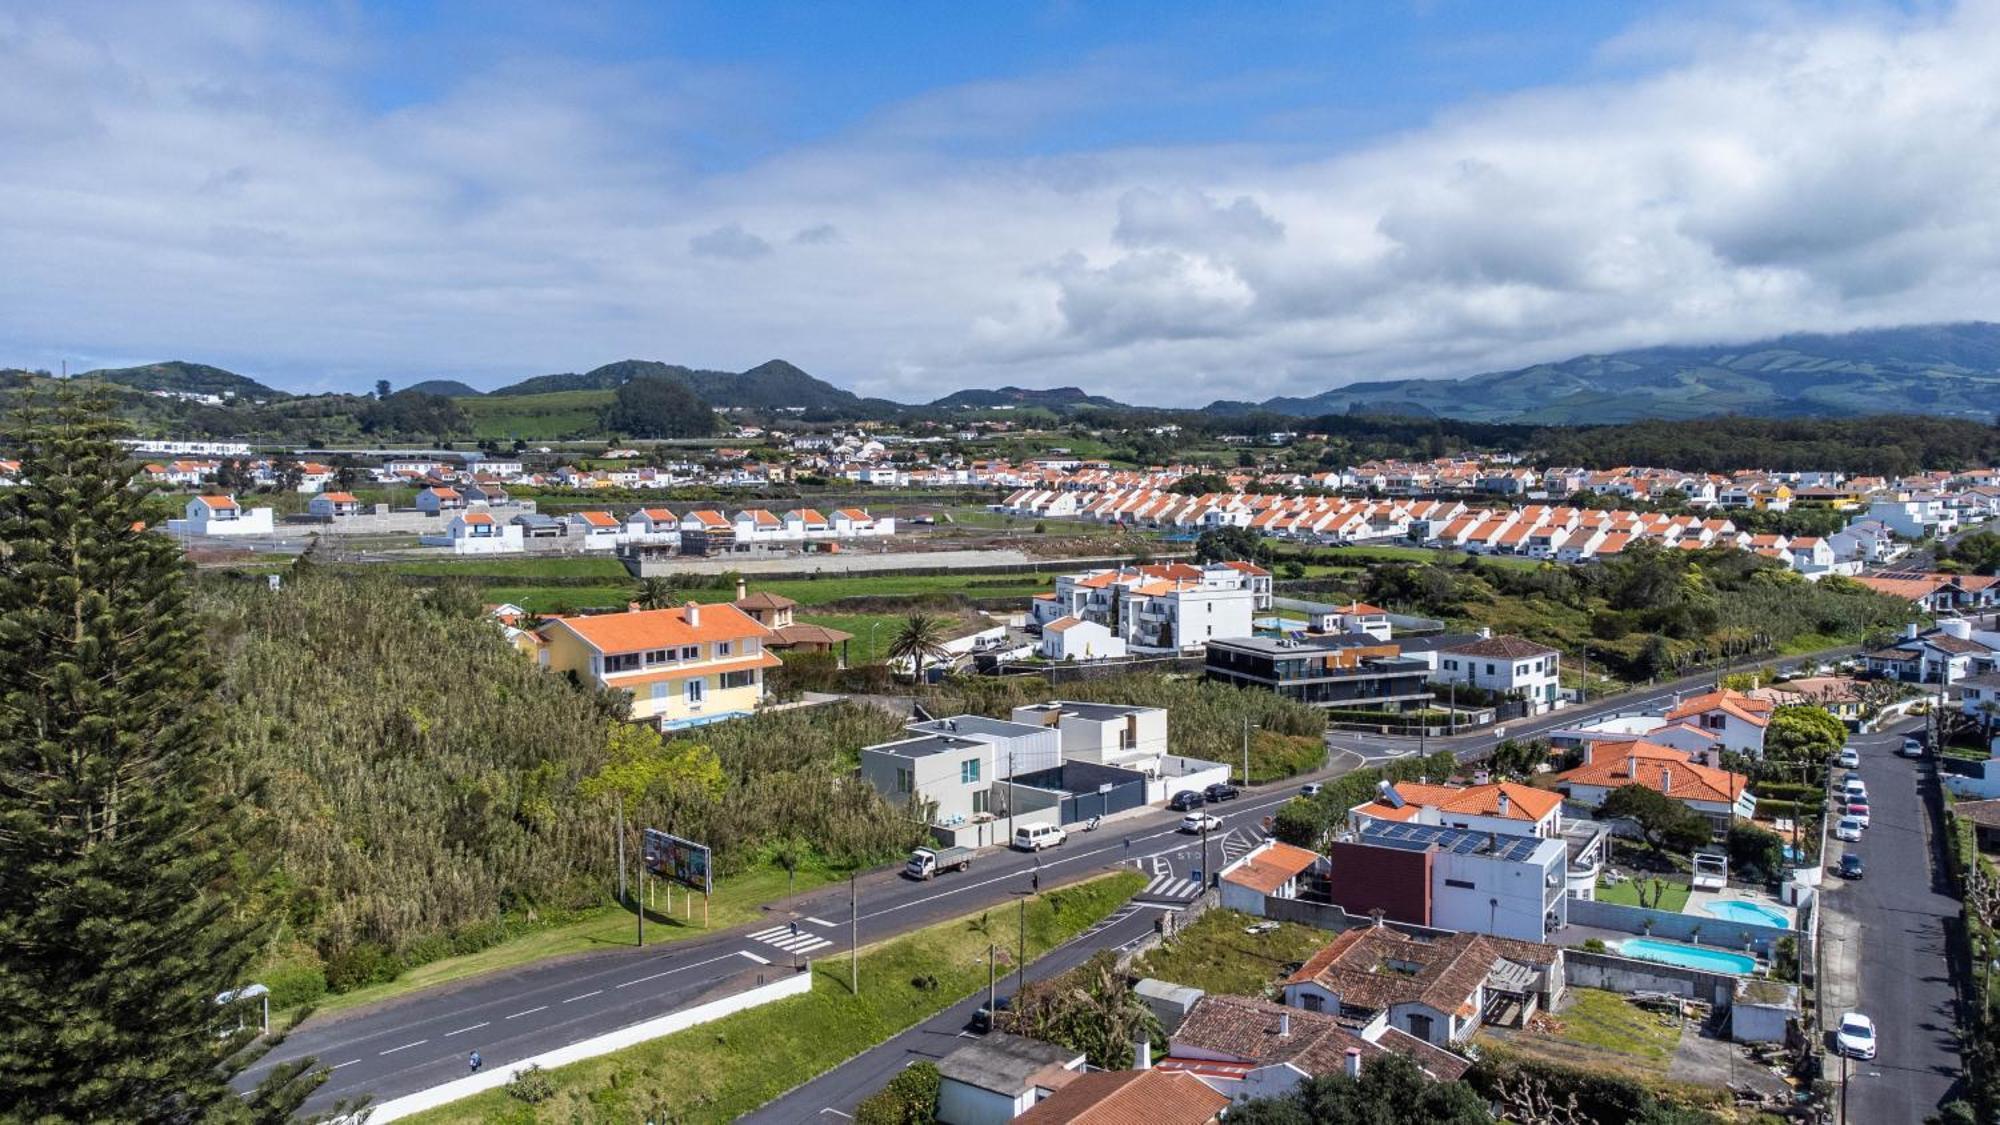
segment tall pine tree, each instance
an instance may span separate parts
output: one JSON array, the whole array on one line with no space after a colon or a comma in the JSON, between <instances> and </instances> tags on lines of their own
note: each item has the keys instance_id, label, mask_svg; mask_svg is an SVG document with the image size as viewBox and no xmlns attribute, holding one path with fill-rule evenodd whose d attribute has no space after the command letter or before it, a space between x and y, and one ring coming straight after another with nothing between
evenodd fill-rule
<instances>
[{"instance_id":1,"label":"tall pine tree","mask_svg":"<svg viewBox=\"0 0 2000 1125\"><path fill-rule=\"evenodd\" d=\"M207 709L216 681L188 606L187 567L172 539L143 531L144 501L104 400L65 389L29 405L15 420L23 484L0 498L0 1120L259 1121L287 1118L325 1073L298 1063L277 1068L245 1098L230 1083L259 1053L246 1032L218 1038L217 994L241 986L267 932L246 902L257 872L242 803Z\"/></svg>"}]
</instances>

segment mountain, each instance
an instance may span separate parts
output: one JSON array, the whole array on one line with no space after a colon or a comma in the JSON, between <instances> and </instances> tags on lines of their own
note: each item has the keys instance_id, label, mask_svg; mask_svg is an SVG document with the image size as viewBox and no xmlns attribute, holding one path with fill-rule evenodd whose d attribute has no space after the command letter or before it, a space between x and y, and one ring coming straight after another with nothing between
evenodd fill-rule
<instances>
[{"instance_id":1,"label":"mountain","mask_svg":"<svg viewBox=\"0 0 2000 1125\"><path fill-rule=\"evenodd\" d=\"M415 392L450 397L478 397L485 393L460 381L445 379L435 379L421 382L402 388L397 392Z\"/></svg>"},{"instance_id":2,"label":"mountain","mask_svg":"<svg viewBox=\"0 0 2000 1125\"><path fill-rule=\"evenodd\" d=\"M287 397L284 393L244 376L216 367L176 360L128 368L95 370L83 373L79 378L93 378L146 391L161 390L220 395L230 393L240 397L272 398Z\"/></svg>"},{"instance_id":3,"label":"mountain","mask_svg":"<svg viewBox=\"0 0 2000 1125\"><path fill-rule=\"evenodd\" d=\"M1124 404L1108 398L1088 394L1081 389L1073 386L1039 389L1005 386L997 389L982 389L970 388L958 391L932 402L930 406L938 408L990 408L1002 406L1037 406L1055 409L1083 407L1124 408Z\"/></svg>"},{"instance_id":4,"label":"mountain","mask_svg":"<svg viewBox=\"0 0 2000 1125\"><path fill-rule=\"evenodd\" d=\"M1354 383L1308 397L1276 397L1259 404L1219 400L1204 409L1211 413L1240 414L1258 409L1305 418L1338 413L1411 414L1482 421L1545 424L1612 423L1649 419L1686 419L1732 415L1783 417L1902 413L1991 418L2000 406L2000 324L1972 322L1871 330L1838 335L1799 334L1734 345L1658 347L1594 355L1457 379L1414 379Z\"/></svg>"},{"instance_id":5,"label":"mountain","mask_svg":"<svg viewBox=\"0 0 2000 1125\"><path fill-rule=\"evenodd\" d=\"M492 391L495 396L533 395L562 391L614 389L639 376L667 377L687 384L702 400L712 406L759 409L854 410L878 404L812 376L784 360L773 360L740 373L695 369L654 361L622 360L586 372L538 376Z\"/></svg>"}]
</instances>

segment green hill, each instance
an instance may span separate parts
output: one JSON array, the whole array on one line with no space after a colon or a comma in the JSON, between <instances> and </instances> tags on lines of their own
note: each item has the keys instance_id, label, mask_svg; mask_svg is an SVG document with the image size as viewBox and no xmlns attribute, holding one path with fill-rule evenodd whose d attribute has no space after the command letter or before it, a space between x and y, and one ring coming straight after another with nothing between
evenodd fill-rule
<instances>
[{"instance_id":1,"label":"green hill","mask_svg":"<svg viewBox=\"0 0 2000 1125\"><path fill-rule=\"evenodd\" d=\"M1040 389L1004 386L997 389L971 388L958 391L932 402L930 407L953 409L988 409L1001 406L1022 407L1045 407L1057 410L1080 407L1123 408L1124 404L1102 396L1090 395L1080 388L1072 386Z\"/></svg>"},{"instance_id":2,"label":"green hill","mask_svg":"<svg viewBox=\"0 0 2000 1125\"><path fill-rule=\"evenodd\" d=\"M563 392L612 390L638 376L662 376L686 383L704 403L721 408L831 410L866 410L870 404L852 392L827 383L782 360L773 360L740 373L696 369L655 361L627 359L582 372L536 376L491 392L495 398Z\"/></svg>"},{"instance_id":3,"label":"green hill","mask_svg":"<svg viewBox=\"0 0 2000 1125\"><path fill-rule=\"evenodd\" d=\"M404 392L423 393L455 398L481 397L484 393L460 381L447 379L434 379L420 382L401 389Z\"/></svg>"},{"instance_id":4,"label":"green hill","mask_svg":"<svg viewBox=\"0 0 2000 1125\"><path fill-rule=\"evenodd\" d=\"M159 390L263 398L285 397L283 393L247 377L213 366L176 360L127 368L95 370L83 373L79 378L92 378L145 391Z\"/></svg>"}]
</instances>

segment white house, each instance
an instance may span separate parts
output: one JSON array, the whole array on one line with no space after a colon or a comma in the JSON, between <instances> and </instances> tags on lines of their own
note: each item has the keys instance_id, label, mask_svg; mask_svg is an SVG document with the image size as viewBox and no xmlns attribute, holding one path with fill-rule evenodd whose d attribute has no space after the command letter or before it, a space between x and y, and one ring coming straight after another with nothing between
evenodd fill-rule
<instances>
[{"instance_id":1,"label":"white house","mask_svg":"<svg viewBox=\"0 0 2000 1125\"><path fill-rule=\"evenodd\" d=\"M1401 822L1552 839L1562 836L1561 795L1522 784L1504 782L1465 787L1404 782L1393 784L1380 781L1376 798L1351 808L1349 822L1357 833L1368 821Z\"/></svg>"},{"instance_id":2,"label":"white house","mask_svg":"<svg viewBox=\"0 0 2000 1125\"><path fill-rule=\"evenodd\" d=\"M565 519L568 525L568 537L578 541L584 550L613 550L625 533L625 526L607 511L582 511L569 514Z\"/></svg>"},{"instance_id":3,"label":"white house","mask_svg":"<svg viewBox=\"0 0 2000 1125\"><path fill-rule=\"evenodd\" d=\"M1532 715L1545 713L1559 705L1560 657L1559 651L1518 637L1483 637L1440 649L1430 659L1434 662L1433 683L1462 684L1520 699L1530 705Z\"/></svg>"},{"instance_id":4,"label":"white house","mask_svg":"<svg viewBox=\"0 0 2000 1125\"><path fill-rule=\"evenodd\" d=\"M681 530L680 517L665 508L648 508L634 511L626 520L625 537L629 542L673 544L679 541Z\"/></svg>"},{"instance_id":5,"label":"white house","mask_svg":"<svg viewBox=\"0 0 2000 1125\"><path fill-rule=\"evenodd\" d=\"M466 511L454 515L441 535L425 535L419 538L422 545L447 547L457 554L494 554L524 551L523 528L511 521L502 522L486 511Z\"/></svg>"},{"instance_id":6,"label":"white house","mask_svg":"<svg viewBox=\"0 0 2000 1125\"><path fill-rule=\"evenodd\" d=\"M1690 697L1671 708L1663 715L1666 725L1681 724L1692 726L1709 735L1713 743L1735 752L1756 756L1762 756L1765 733L1776 705L1769 700L1726 689Z\"/></svg>"},{"instance_id":7,"label":"white house","mask_svg":"<svg viewBox=\"0 0 2000 1125\"><path fill-rule=\"evenodd\" d=\"M268 508L243 509L233 497L222 495L206 495L190 498L185 509L185 519L167 521L170 533L209 536L268 534L274 533L273 509Z\"/></svg>"},{"instance_id":8,"label":"white house","mask_svg":"<svg viewBox=\"0 0 2000 1125\"><path fill-rule=\"evenodd\" d=\"M364 506L351 492L321 492L308 502L308 514L317 517L328 518L350 516L360 514L364 511Z\"/></svg>"},{"instance_id":9,"label":"white house","mask_svg":"<svg viewBox=\"0 0 2000 1125\"><path fill-rule=\"evenodd\" d=\"M1016 707L1011 714L1012 721L1027 725L1056 727L1060 733L1061 758L1153 773L1158 760L1169 753L1168 712L1163 708L1060 700Z\"/></svg>"},{"instance_id":10,"label":"white house","mask_svg":"<svg viewBox=\"0 0 2000 1125\"><path fill-rule=\"evenodd\" d=\"M1050 661L1082 661L1124 658L1127 654L1125 640L1114 635L1104 624L1071 616L1065 616L1044 625L1038 644L1039 656Z\"/></svg>"},{"instance_id":11,"label":"white house","mask_svg":"<svg viewBox=\"0 0 2000 1125\"><path fill-rule=\"evenodd\" d=\"M1005 1125L1085 1071L1084 1053L998 1031L960 1041L962 1045L937 1061L939 1084L936 1120L943 1125Z\"/></svg>"},{"instance_id":12,"label":"white house","mask_svg":"<svg viewBox=\"0 0 2000 1125\"><path fill-rule=\"evenodd\" d=\"M455 488L435 486L418 493L415 499L415 505L418 510L427 514L436 515L448 512L462 510L467 506L466 500Z\"/></svg>"}]
</instances>

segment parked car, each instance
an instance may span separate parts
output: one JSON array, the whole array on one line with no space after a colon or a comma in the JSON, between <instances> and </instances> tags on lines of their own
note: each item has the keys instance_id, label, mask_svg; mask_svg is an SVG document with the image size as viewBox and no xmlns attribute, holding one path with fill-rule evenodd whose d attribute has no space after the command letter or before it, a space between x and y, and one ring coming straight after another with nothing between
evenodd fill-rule
<instances>
[{"instance_id":1,"label":"parked car","mask_svg":"<svg viewBox=\"0 0 2000 1125\"><path fill-rule=\"evenodd\" d=\"M1208 785L1202 793L1208 802L1213 803L1236 799L1240 794L1240 790L1235 785L1225 782L1220 782Z\"/></svg>"},{"instance_id":2,"label":"parked car","mask_svg":"<svg viewBox=\"0 0 2000 1125\"><path fill-rule=\"evenodd\" d=\"M1869 807L1864 800L1860 801L1850 800L1846 805L1844 811L1846 817L1857 820L1863 829L1867 829L1870 825Z\"/></svg>"},{"instance_id":3,"label":"parked car","mask_svg":"<svg viewBox=\"0 0 2000 1125\"><path fill-rule=\"evenodd\" d=\"M1862 878L1864 870L1863 860L1858 853L1848 852L1842 856L1839 865L1839 873L1844 879L1854 880Z\"/></svg>"},{"instance_id":4,"label":"parked car","mask_svg":"<svg viewBox=\"0 0 2000 1125\"><path fill-rule=\"evenodd\" d=\"M1016 828L1012 841L1013 847L1019 850L1038 851L1048 847L1060 846L1066 842L1066 832L1060 827L1046 823L1022 824Z\"/></svg>"},{"instance_id":5,"label":"parked car","mask_svg":"<svg viewBox=\"0 0 2000 1125\"><path fill-rule=\"evenodd\" d=\"M1308 782L1301 786L1301 795L1308 798L1317 796L1323 789L1322 783L1316 782Z\"/></svg>"},{"instance_id":6,"label":"parked car","mask_svg":"<svg viewBox=\"0 0 2000 1125\"><path fill-rule=\"evenodd\" d=\"M1836 1032L1836 1046L1839 1054L1858 1059L1873 1059L1877 1053L1877 1040L1874 1023L1867 1015L1849 1011L1842 1016Z\"/></svg>"},{"instance_id":7,"label":"parked car","mask_svg":"<svg viewBox=\"0 0 2000 1125\"><path fill-rule=\"evenodd\" d=\"M1186 790L1175 793L1168 803L1168 808L1173 811L1186 811L1201 807L1204 802L1203 795L1199 792L1191 790Z\"/></svg>"},{"instance_id":8,"label":"parked car","mask_svg":"<svg viewBox=\"0 0 2000 1125\"><path fill-rule=\"evenodd\" d=\"M1863 832L1863 824L1856 818L1843 816L1836 824L1835 831L1836 839L1845 842L1859 842Z\"/></svg>"},{"instance_id":9,"label":"parked car","mask_svg":"<svg viewBox=\"0 0 2000 1125\"><path fill-rule=\"evenodd\" d=\"M1924 746L1921 739L1914 737L1904 737L1898 751L1899 756L1910 758L1919 758L1923 755Z\"/></svg>"},{"instance_id":10,"label":"parked car","mask_svg":"<svg viewBox=\"0 0 2000 1125\"><path fill-rule=\"evenodd\" d=\"M1185 816L1180 825L1180 831L1191 833L1200 833L1204 831L1217 831L1221 829L1222 823L1221 819L1212 814L1204 812L1193 812Z\"/></svg>"},{"instance_id":11,"label":"parked car","mask_svg":"<svg viewBox=\"0 0 2000 1125\"><path fill-rule=\"evenodd\" d=\"M1867 796L1866 784L1856 777L1846 781L1843 785L1843 796L1848 800L1860 800L1865 801Z\"/></svg>"},{"instance_id":12,"label":"parked car","mask_svg":"<svg viewBox=\"0 0 2000 1125\"><path fill-rule=\"evenodd\" d=\"M1859 754L1854 746L1846 746L1840 751L1837 761L1840 766L1847 767L1859 767Z\"/></svg>"},{"instance_id":13,"label":"parked car","mask_svg":"<svg viewBox=\"0 0 2000 1125\"><path fill-rule=\"evenodd\" d=\"M984 1035L993 1030L996 1013L1007 1013L1011 1006L1011 997L999 996L990 1009L987 1004L983 1004L976 1010L972 1019L972 1029Z\"/></svg>"}]
</instances>

